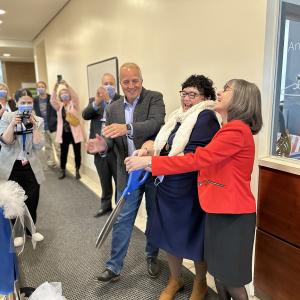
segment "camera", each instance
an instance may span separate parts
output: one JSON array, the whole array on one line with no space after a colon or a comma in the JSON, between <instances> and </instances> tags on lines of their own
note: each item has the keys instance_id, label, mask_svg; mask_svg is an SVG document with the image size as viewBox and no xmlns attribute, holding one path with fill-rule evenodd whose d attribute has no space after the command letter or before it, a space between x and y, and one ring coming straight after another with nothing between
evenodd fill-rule
<instances>
[{"instance_id":1,"label":"camera","mask_svg":"<svg viewBox=\"0 0 300 300\"><path fill-rule=\"evenodd\" d=\"M30 121L31 111L23 111L23 112L19 114L19 116L21 119L22 124L24 125L26 129L30 129L34 126L33 125Z\"/></svg>"},{"instance_id":2,"label":"camera","mask_svg":"<svg viewBox=\"0 0 300 300\"><path fill-rule=\"evenodd\" d=\"M17 124L16 131L17 134L30 133L33 131L33 125L30 119L32 112L32 106L22 105L21 104L18 108L18 116L19 116L21 120L21 124Z\"/></svg>"}]
</instances>

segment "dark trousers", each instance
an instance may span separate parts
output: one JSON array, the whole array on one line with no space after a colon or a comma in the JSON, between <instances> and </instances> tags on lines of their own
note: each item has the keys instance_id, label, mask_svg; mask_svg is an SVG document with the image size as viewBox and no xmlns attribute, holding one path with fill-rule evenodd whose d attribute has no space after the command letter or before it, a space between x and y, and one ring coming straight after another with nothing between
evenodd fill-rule
<instances>
[{"instance_id":1,"label":"dark trousers","mask_svg":"<svg viewBox=\"0 0 300 300\"><path fill-rule=\"evenodd\" d=\"M24 189L25 193L28 197L25 203L30 213L33 220L34 224L36 223L37 215L36 211L38 206L39 198L40 186L37 181L31 167L29 163L23 166L21 160L16 160L11 173L9 179L16 182Z\"/></svg>"},{"instance_id":2,"label":"dark trousers","mask_svg":"<svg viewBox=\"0 0 300 300\"><path fill-rule=\"evenodd\" d=\"M94 159L94 163L96 167L99 177L102 191L101 202L101 208L105 210L107 209L111 209L112 207L112 203L111 203L113 192L112 177L114 180L116 186L117 176L117 159L114 153L111 151L106 154L106 157L102 157L98 154L95 155ZM116 192L115 194L115 202L116 200Z\"/></svg>"},{"instance_id":3,"label":"dark trousers","mask_svg":"<svg viewBox=\"0 0 300 300\"><path fill-rule=\"evenodd\" d=\"M79 169L81 164L81 143L75 143L74 139L71 132L63 132L61 148L60 165L61 169L65 170L66 168L67 158L69 149L69 145L72 144L73 146L74 153L75 159L75 163L76 169Z\"/></svg>"}]
</instances>

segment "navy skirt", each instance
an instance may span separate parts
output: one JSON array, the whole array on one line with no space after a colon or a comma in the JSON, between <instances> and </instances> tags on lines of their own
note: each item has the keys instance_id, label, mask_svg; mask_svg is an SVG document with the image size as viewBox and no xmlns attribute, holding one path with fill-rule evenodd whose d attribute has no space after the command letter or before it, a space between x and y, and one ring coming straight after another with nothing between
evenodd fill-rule
<instances>
[{"instance_id":1,"label":"navy skirt","mask_svg":"<svg viewBox=\"0 0 300 300\"><path fill-rule=\"evenodd\" d=\"M158 247L175 256L193 260L197 262L203 261L204 253L204 237L205 215L204 211L200 207L197 189L197 172L192 172L183 174L165 176L162 182L158 184L156 201L150 217L148 227L146 232L149 242Z\"/></svg>"}]
</instances>

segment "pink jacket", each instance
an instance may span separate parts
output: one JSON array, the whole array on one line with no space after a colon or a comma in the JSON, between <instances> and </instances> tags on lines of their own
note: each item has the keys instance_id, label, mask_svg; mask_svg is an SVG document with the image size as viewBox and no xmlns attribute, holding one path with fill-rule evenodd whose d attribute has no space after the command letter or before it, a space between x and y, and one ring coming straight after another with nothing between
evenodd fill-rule
<instances>
[{"instance_id":1,"label":"pink jacket","mask_svg":"<svg viewBox=\"0 0 300 300\"><path fill-rule=\"evenodd\" d=\"M62 112L63 104L59 99L58 101L56 91L53 91L50 100L50 102L53 107L57 112L57 125L56 138L56 142L61 144L62 142L63 124ZM70 103L66 106L65 107L66 112L68 112L75 116L75 117L80 118L79 107L79 100L77 95L73 89L69 86L68 89L70 93L71 97L71 99ZM73 126L70 124L71 131L74 139L75 143L78 143L84 141L83 132L81 125L77 126Z\"/></svg>"}]
</instances>

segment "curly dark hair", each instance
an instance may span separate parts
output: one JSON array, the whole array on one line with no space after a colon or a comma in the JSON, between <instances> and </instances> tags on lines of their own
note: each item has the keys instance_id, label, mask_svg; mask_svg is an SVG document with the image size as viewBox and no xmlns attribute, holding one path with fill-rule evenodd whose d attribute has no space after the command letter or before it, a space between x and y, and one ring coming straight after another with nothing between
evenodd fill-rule
<instances>
[{"instance_id":1,"label":"curly dark hair","mask_svg":"<svg viewBox=\"0 0 300 300\"><path fill-rule=\"evenodd\" d=\"M193 87L197 89L198 89L199 93L204 95L206 99L214 100L216 99L216 95L215 90L213 86L213 81L207 77L203 75L199 75L193 74L195 75L192 75L188 78L182 84L182 89L189 87Z\"/></svg>"}]
</instances>

